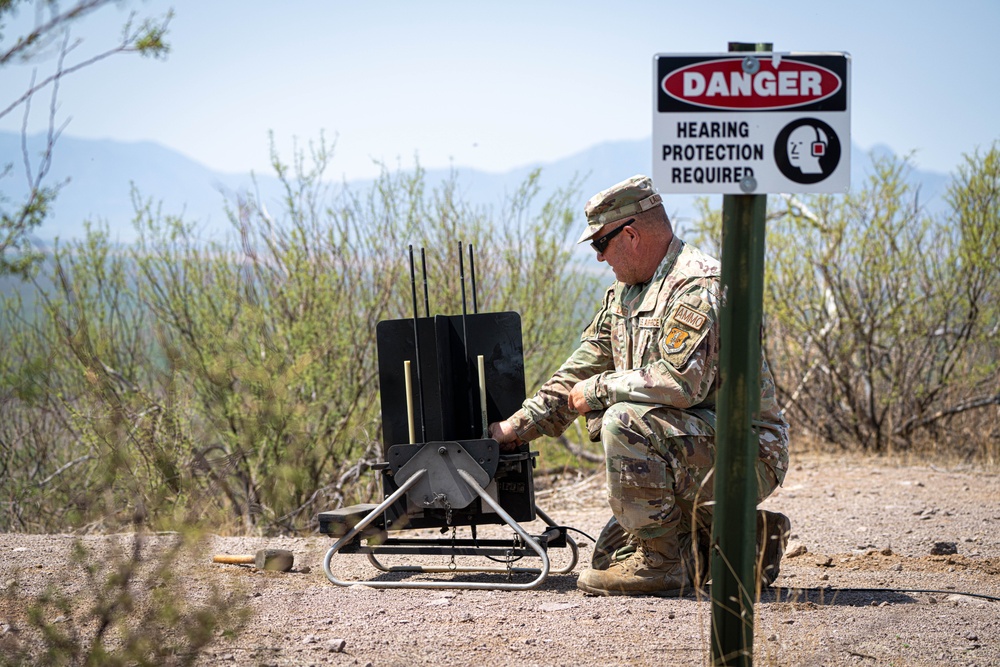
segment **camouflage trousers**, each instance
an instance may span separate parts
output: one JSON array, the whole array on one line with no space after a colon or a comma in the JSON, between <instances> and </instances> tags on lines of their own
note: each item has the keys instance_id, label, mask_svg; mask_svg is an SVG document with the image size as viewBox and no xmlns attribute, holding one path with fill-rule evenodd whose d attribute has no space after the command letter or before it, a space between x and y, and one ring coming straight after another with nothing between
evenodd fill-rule
<instances>
[{"instance_id":1,"label":"camouflage trousers","mask_svg":"<svg viewBox=\"0 0 1000 667\"><path fill-rule=\"evenodd\" d=\"M609 503L616 519L628 533L640 539L649 540L672 534L685 534L710 529L714 494L713 471L715 463L715 426L691 412L660 405L622 402L613 405L604 412L601 427L601 440L605 451ZM757 459L758 503L772 493L780 481L770 465Z\"/></svg>"}]
</instances>

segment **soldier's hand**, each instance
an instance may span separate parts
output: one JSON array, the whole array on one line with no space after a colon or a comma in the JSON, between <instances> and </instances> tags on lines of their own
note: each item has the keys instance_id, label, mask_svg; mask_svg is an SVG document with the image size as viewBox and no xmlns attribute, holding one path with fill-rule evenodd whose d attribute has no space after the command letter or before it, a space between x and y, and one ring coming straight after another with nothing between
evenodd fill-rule
<instances>
[{"instance_id":1,"label":"soldier's hand","mask_svg":"<svg viewBox=\"0 0 1000 667\"><path fill-rule=\"evenodd\" d=\"M583 381L575 385L571 390L568 399L569 407L580 414L585 414L592 409L586 400L583 387Z\"/></svg>"},{"instance_id":2,"label":"soldier's hand","mask_svg":"<svg viewBox=\"0 0 1000 667\"><path fill-rule=\"evenodd\" d=\"M513 427L508 420L492 423L489 427L489 431L490 437L497 441L500 445L501 451L510 451L516 448L521 442L517 436Z\"/></svg>"}]
</instances>

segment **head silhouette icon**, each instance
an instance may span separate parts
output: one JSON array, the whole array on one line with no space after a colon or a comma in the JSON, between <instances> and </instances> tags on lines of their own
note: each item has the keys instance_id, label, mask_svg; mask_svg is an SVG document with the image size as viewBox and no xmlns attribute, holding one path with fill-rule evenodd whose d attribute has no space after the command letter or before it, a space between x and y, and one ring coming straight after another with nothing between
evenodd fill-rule
<instances>
[{"instance_id":1,"label":"head silhouette icon","mask_svg":"<svg viewBox=\"0 0 1000 667\"><path fill-rule=\"evenodd\" d=\"M802 125L792 131L787 140L787 155L789 163L800 170L804 174L823 174L819 159L826 155L828 144L827 136L820 128L810 125Z\"/></svg>"}]
</instances>

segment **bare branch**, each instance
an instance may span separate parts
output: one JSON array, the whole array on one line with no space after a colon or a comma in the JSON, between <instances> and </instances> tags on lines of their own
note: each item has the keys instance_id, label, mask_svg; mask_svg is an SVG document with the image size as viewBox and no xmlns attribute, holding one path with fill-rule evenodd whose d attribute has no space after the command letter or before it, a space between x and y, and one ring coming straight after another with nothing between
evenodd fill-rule
<instances>
[{"instance_id":1,"label":"bare branch","mask_svg":"<svg viewBox=\"0 0 1000 667\"><path fill-rule=\"evenodd\" d=\"M20 105L28 100L36 93L50 84L59 80L64 76L68 75L101 61L115 54L126 52L135 51L129 44L124 43L65 69L61 69L38 83L32 85L17 99L0 112L0 118L2 118Z\"/></svg>"},{"instance_id":2,"label":"bare branch","mask_svg":"<svg viewBox=\"0 0 1000 667\"><path fill-rule=\"evenodd\" d=\"M49 21L36 27L32 32L18 39L16 43L7 51L0 54L0 66L3 66L16 57L29 58L28 50L42 42L53 31L66 24L79 18L103 5L107 4L112 0L87 0L78 4L72 8L60 14L54 14Z\"/></svg>"},{"instance_id":3,"label":"bare branch","mask_svg":"<svg viewBox=\"0 0 1000 667\"><path fill-rule=\"evenodd\" d=\"M942 409L928 416L921 418L914 417L908 420L900 427L894 431L894 435L906 436L917 428L923 427L947 417L995 404L1000 406L1000 393L992 396L986 396L969 399L948 408Z\"/></svg>"},{"instance_id":4,"label":"bare branch","mask_svg":"<svg viewBox=\"0 0 1000 667\"><path fill-rule=\"evenodd\" d=\"M586 450L571 441L564 435L561 435L555 439L562 446L575 456L579 457L586 461L594 463L600 463L604 461L604 456Z\"/></svg>"},{"instance_id":5,"label":"bare branch","mask_svg":"<svg viewBox=\"0 0 1000 667\"><path fill-rule=\"evenodd\" d=\"M78 458L63 465L43 480L39 482L37 486L41 488L45 486L56 477L68 469L80 463L90 460L93 456L88 454L78 457Z\"/></svg>"}]
</instances>

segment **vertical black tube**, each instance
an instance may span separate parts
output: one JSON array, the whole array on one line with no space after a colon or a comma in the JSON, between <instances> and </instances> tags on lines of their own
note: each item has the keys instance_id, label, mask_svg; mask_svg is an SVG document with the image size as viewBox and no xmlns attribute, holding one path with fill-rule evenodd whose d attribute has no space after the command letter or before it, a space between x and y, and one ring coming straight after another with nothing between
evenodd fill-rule
<instances>
[{"instance_id":1,"label":"vertical black tube","mask_svg":"<svg viewBox=\"0 0 1000 667\"><path fill-rule=\"evenodd\" d=\"M460 271L461 293L463 325L463 338L465 339L466 353L468 352L467 331L466 325L467 307L465 283L464 263L463 258L463 243L459 241L459 263Z\"/></svg>"},{"instance_id":2,"label":"vertical black tube","mask_svg":"<svg viewBox=\"0 0 1000 667\"><path fill-rule=\"evenodd\" d=\"M409 257L411 280L411 286L413 309L413 323L416 377L418 399L420 414L421 442L426 442L426 435L424 413L424 406L422 384L422 376L420 360L420 354L418 324L418 310L416 288L413 248L411 244L409 247Z\"/></svg>"},{"instance_id":3,"label":"vertical black tube","mask_svg":"<svg viewBox=\"0 0 1000 667\"><path fill-rule=\"evenodd\" d=\"M469 347L467 327L467 310L463 254L464 244L460 240L458 248L461 288L462 312L462 320L464 351L466 369L469 400L470 437L475 437L474 396L472 378L472 365L469 353Z\"/></svg>"},{"instance_id":4,"label":"vertical black tube","mask_svg":"<svg viewBox=\"0 0 1000 667\"><path fill-rule=\"evenodd\" d=\"M477 295L476 278L474 262L473 245L469 244L468 250L469 254L469 259L471 278L471 285L472 297L473 313L478 315Z\"/></svg>"},{"instance_id":5,"label":"vertical black tube","mask_svg":"<svg viewBox=\"0 0 1000 667\"><path fill-rule=\"evenodd\" d=\"M430 317L429 310L429 305L428 288L425 255L425 250L422 246L421 251L421 258L423 282L425 309L425 316L429 318Z\"/></svg>"}]
</instances>

